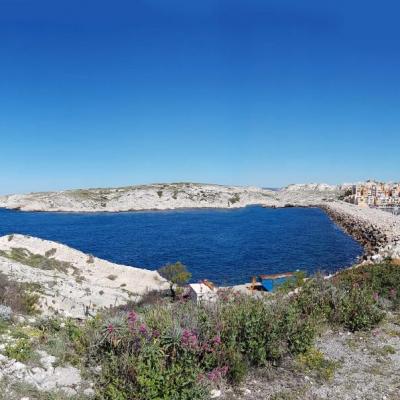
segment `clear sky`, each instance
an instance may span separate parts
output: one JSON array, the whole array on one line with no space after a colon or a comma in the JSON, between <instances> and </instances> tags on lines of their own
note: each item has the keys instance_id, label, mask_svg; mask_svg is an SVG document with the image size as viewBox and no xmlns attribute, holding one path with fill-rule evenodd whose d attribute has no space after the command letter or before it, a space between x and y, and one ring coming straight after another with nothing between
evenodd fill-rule
<instances>
[{"instance_id":1,"label":"clear sky","mask_svg":"<svg viewBox=\"0 0 400 400\"><path fill-rule=\"evenodd\" d=\"M245 184L275 187L291 183L316 181L332 183L365 179L400 180L400 5L399 1L217 0L132 0L126 1L56 0L0 0L0 193L7 193L85 187L114 186L155 182L186 181Z\"/></svg>"}]
</instances>

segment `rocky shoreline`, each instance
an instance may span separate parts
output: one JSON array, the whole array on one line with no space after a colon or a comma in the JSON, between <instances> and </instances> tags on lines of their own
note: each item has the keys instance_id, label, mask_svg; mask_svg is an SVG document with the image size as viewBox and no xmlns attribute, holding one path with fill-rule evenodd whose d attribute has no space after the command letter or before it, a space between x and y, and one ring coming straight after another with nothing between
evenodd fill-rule
<instances>
[{"instance_id":1,"label":"rocky shoreline","mask_svg":"<svg viewBox=\"0 0 400 400\"><path fill-rule=\"evenodd\" d=\"M400 258L400 218L384 211L373 209L365 209L346 203L337 201L335 202L319 204L319 207L325 211L331 219L347 233L360 243L364 248L363 261L370 261L379 262L386 258L396 259Z\"/></svg>"}]
</instances>

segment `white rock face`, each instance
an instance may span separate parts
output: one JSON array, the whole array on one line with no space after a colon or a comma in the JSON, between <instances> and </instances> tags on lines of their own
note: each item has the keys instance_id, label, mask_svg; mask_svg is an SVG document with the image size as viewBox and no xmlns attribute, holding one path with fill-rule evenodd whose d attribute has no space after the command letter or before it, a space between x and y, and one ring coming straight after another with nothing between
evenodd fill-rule
<instances>
[{"instance_id":1,"label":"white rock face","mask_svg":"<svg viewBox=\"0 0 400 400\"><path fill-rule=\"evenodd\" d=\"M43 367L33 367L1 355L0 360L0 375L5 376L10 381L27 384L43 392L62 392L68 396L72 396L76 395L78 390L88 385L82 378L79 370L69 365L53 367L53 365L56 361L55 357L49 355L43 351L38 351Z\"/></svg>"},{"instance_id":2,"label":"white rock face","mask_svg":"<svg viewBox=\"0 0 400 400\"><path fill-rule=\"evenodd\" d=\"M0 196L0 207L25 211L53 211L76 212L105 212L146 210L161 210L181 208L236 208L254 204L271 205L269 206L279 205L273 191L250 187L241 187L185 183L179 184L158 184L108 189L73 190L58 192L36 193L21 195Z\"/></svg>"},{"instance_id":3,"label":"white rock face","mask_svg":"<svg viewBox=\"0 0 400 400\"><path fill-rule=\"evenodd\" d=\"M115 264L86 254L58 243L21 235L12 235L0 237L0 258L0 272L8 275L10 279L22 282L36 283L40 285L39 291L41 308L44 314L50 314L57 312L63 315L78 318L85 318L87 312L94 315L98 309L115 305L124 304L130 300L135 300L148 291L164 289L168 287L167 283L157 272L148 270ZM10 258L12 249L26 249L31 253L69 264L60 264L64 267L58 269L44 269L39 266L31 266L23 262L17 262Z\"/></svg>"},{"instance_id":4,"label":"white rock face","mask_svg":"<svg viewBox=\"0 0 400 400\"><path fill-rule=\"evenodd\" d=\"M336 191L341 190L340 186L321 183L312 183L308 184L293 184L289 185L284 189L287 191L318 191L316 192L325 191Z\"/></svg>"},{"instance_id":5,"label":"white rock face","mask_svg":"<svg viewBox=\"0 0 400 400\"><path fill-rule=\"evenodd\" d=\"M157 184L125 187L121 188L76 190L57 192L35 193L18 195L0 196L0 207L25 211L52 211L75 212L109 212L147 210L162 210L184 208L238 208L256 204L271 207L283 207L288 204L304 206L317 204L325 199L336 199L347 188L343 186L335 186L323 184L310 184L290 185L286 188L277 191L252 187L227 186L208 184L183 183L175 184Z\"/></svg>"}]
</instances>

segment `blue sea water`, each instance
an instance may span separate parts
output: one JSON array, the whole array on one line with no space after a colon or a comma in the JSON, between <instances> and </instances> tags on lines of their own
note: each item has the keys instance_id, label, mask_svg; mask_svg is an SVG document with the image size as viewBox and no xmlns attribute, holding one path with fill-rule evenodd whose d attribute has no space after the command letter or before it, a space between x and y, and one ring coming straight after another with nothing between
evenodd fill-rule
<instances>
[{"instance_id":1,"label":"blue sea water","mask_svg":"<svg viewBox=\"0 0 400 400\"><path fill-rule=\"evenodd\" d=\"M331 272L352 264L362 253L361 246L336 226L323 211L317 208L294 208L272 209L254 206L233 210L213 210L207 209L168 211L155 211L120 213L53 213L23 212L0 209L0 235L15 233L25 234L59 242L93 255L118 263L151 269L156 269L164 264L179 261L185 263L192 274L192 282L206 278L219 284L235 284L248 282L253 275L291 271L299 269L311 273L318 271Z\"/></svg>"}]
</instances>

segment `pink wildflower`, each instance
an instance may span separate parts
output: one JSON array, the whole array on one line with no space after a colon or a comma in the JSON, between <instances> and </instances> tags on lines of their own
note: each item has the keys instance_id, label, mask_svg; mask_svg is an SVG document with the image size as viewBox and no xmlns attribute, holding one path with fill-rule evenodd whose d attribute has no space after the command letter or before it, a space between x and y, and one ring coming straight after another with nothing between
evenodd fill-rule
<instances>
[{"instance_id":1,"label":"pink wildflower","mask_svg":"<svg viewBox=\"0 0 400 400\"><path fill-rule=\"evenodd\" d=\"M182 346L188 348L193 349L197 349L198 345L198 339L196 333L192 331L185 329L183 332L181 339Z\"/></svg>"},{"instance_id":2,"label":"pink wildflower","mask_svg":"<svg viewBox=\"0 0 400 400\"><path fill-rule=\"evenodd\" d=\"M379 299L379 295L376 291L375 293L374 291L373 296L374 301L376 301L376 303Z\"/></svg>"},{"instance_id":3,"label":"pink wildflower","mask_svg":"<svg viewBox=\"0 0 400 400\"><path fill-rule=\"evenodd\" d=\"M209 352L213 352L213 350L207 342L206 342L202 344L201 349L202 351Z\"/></svg>"},{"instance_id":4,"label":"pink wildflower","mask_svg":"<svg viewBox=\"0 0 400 400\"><path fill-rule=\"evenodd\" d=\"M213 344L216 346L220 345L221 343L221 337L218 335L216 336L212 339Z\"/></svg>"},{"instance_id":5,"label":"pink wildflower","mask_svg":"<svg viewBox=\"0 0 400 400\"><path fill-rule=\"evenodd\" d=\"M210 381L214 382L218 382L219 381L226 375L228 371L228 367L226 366L222 367L218 367L214 368L211 372L207 373L207 377Z\"/></svg>"},{"instance_id":6,"label":"pink wildflower","mask_svg":"<svg viewBox=\"0 0 400 400\"><path fill-rule=\"evenodd\" d=\"M141 324L139 328L139 332L143 335L146 335L147 333L147 327L143 324Z\"/></svg>"},{"instance_id":7,"label":"pink wildflower","mask_svg":"<svg viewBox=\"0 0 400 400\"><path fill-rule=\"evenodd\" d=\"M160 337L160 332L157 330L153 330L152 334L153 338L157 338Z\"/></svg>"},{"instance_id":8,"label":"pink wildflower","mask_svg":"<svg viewBox=\"0 0 400 400\"><path fill-rule=\"evenodd\" d=\"M138 317L136 313L133 310L128 313L128 321L130 325L134 325L137 320Z\"/></svg>"}]
</instances>

